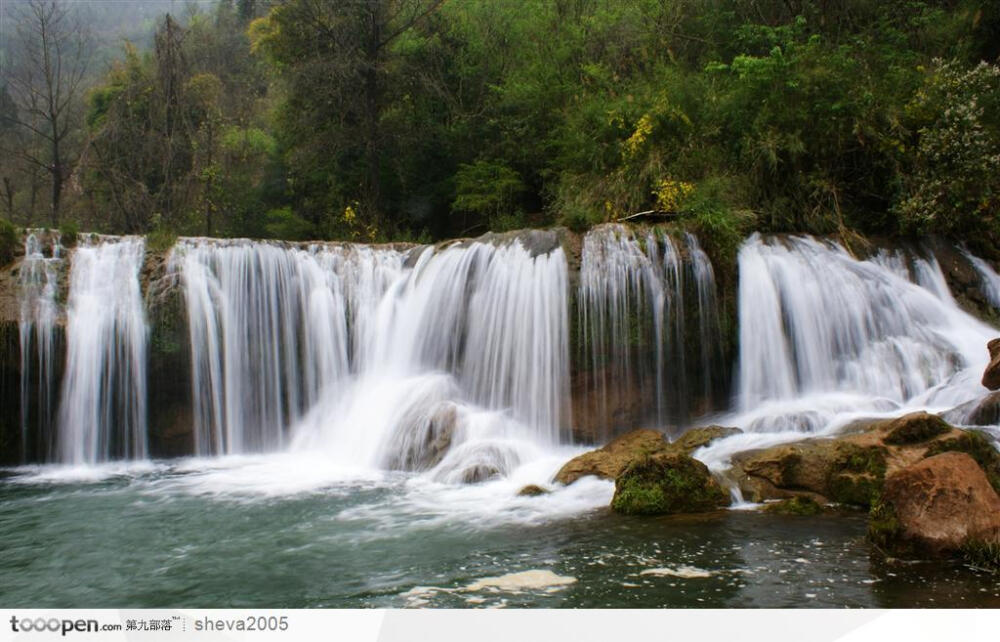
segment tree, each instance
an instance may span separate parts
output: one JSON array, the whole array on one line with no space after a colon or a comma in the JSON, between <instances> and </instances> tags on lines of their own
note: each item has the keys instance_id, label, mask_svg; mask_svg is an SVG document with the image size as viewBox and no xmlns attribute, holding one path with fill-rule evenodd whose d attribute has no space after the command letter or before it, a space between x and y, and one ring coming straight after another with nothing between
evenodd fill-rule
<instances>
[{"instance_id":1,"label":"tree","mask_svg":"<svg viewBox=\"0 0 1000 642\"><path fill-rule=\"evenodd\" d=\"M28 138L26 143L18 144L4 151L18 156L47 173L51 182L50 221L53 226L58 226L65 184L75 165L78 149L72 147L77 130L81 94L91 51L89 34L65 3L49 0L28 0L18 15L16 24L17 46L8 84L10 93L17 108L12 119Z\"/></svg>"},{"instance_id":2,"label":"tree","mask_svg":"<svg viewBox=\"0 0 1000 642\"><path fill-rule=\"evenodd\" d=\"M333 205L342 208L358 200L363 215L378 228L385 224L382 181L384 141L379 126L388 102L387 95L389 69L399 55L392 49L404 35L435 12L445 0L346 0L334 3L317 0L294 0L274 7L267 16L251 25L255 49L266 52L288 83L289 93L279 125L285 144L293 149L293 158L304 163L301 171L306 181L335 182L321 203L312 206L314 219Z\"/></svg>"}]
</instances>

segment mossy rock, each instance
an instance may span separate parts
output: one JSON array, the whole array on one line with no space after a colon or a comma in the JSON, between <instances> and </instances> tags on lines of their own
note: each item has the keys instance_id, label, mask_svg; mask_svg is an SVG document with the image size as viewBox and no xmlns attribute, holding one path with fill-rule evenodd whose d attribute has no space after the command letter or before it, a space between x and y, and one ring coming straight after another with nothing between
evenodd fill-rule
<instances>
[{"instance_id":1,"label":"mossy rock","mask_svg":"<svg viewBox=\"0 0 1000 642\"><path fill-rule=\"evenodd\" d=\"M665 453L644 458L633 462L616 478L615 491L611 506L616 512L629 515L652 515L707 512L729 504L729 497L712 476L704 464L685 455Z\"/></svg>"},{"instance_id":2,"label":"mossy rock","mask_svg":"<svg viewBox=\"0 0 1000 642\"><path fill-rule=\"evenodd\" d=\"M879 498L872 503L869 513L869 518L867 532L868 539L883 553L890 551L905 557L912 552L911 547L900 539L901 527L893 505Z\"/></svg>"},{"instance_id":3,"label":"mossy rock","mask_svg":"<svg viewBox=\"0 0 1000 642\"><path fill-rule=\"evenodd\" d=\"M951 431L952 427L939 416L923 412L907 415L891 421L886 426L888 433L883 440L885 444L900 446L924 442Z\"/></svg>"},{"instance_id":4,"label":"mossy rock","mask_svg":"<svg viewBox=\"0 0 1000 642\"><path fill-rule=\"evenodd\" d=\"M879 496L884 480L887 466L886 461L886 449L878 446L865 447L853 444L846 443L841 445L841 455L834 463L829 476L826 495L832 500L838 503L868 507Z\"/></svg>"},{"instance_id":5,"label":"mossy rock","mask_svg":"<svg viewBox=\"0 0 1000 642\"><path fill-rule=\"evenodd\" d=\"M984 566L994 563L1000 558L1000 498L976 461L968 453L949 451L917 462L888 476L880 496L873 502L869 513L868 538L880 555L902 558L936 559L941 558L963 558Z\"/></svg>"},{"instance_id":6,"label":"mossy rock","mask_svg":"<svg viewBox=\"0 0 1000 642\"><path fill-rule=\"evenodd\" d=\"M788 515L815 515L824 512L824 508L820 503L809 497L805 496L799 496L789 499L766 504L763 510L769 513Z\"/></svg>"},{"instance_id":7,"label":"mossy rock","mask_svg":"<svg viewBox=\"0 0 1000 642\"><path fill-rule=\"evenodd\" d=\"M979 465L985 473L992 487L1000 494L1000 454L985 434L977 430L967 430L959 437L937 441L931 444L925 455L925 459L944 452L956 451L969 454Z\"/></svg>"},{"instance_id":8,"label":"mossy rock","mask_svg":"<svg viewBox=\"0 0 1000 642\"><path fill-rule=\"evenodd\" d=\"M887 450L879 445L864 445L851 442L826 439L811 439L757 451L749 451L734 457L734 463L738 465L741 487L751 491L755 488L770 492L759 494L750 493L755 499L780 498L793 494L812 493L834 502L868 507L881 488L887 467ZM758 480L756 485L748 482Z\"/></svg>"}]
</instances>

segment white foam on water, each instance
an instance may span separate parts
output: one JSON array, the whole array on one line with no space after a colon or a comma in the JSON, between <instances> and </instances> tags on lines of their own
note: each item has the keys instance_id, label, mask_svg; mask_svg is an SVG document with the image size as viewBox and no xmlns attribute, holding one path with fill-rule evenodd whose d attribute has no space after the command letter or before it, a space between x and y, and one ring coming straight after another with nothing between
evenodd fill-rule
<instances>
[{"instance_id":1,"label":"white foam on water","mask_svg":"<svg viewBox=\"0 0 1000 642\"><path fill-rule=\"evenodd\" d=\"M644 570L639 573L640 576L675 577L685 579L699 579L711 577L713 572L695 567L691 566L679 566L675 568L669 567L654 568Z\"/></svg>"},{"instance_id":2,"label":"white foam on water","mask_svg":"<svg viewBox=\"0 0 1000 642\"><path fill-rule=\"evenodd\" d=\"M577 578L570 576L561 576L547 569L533 569L494 577L486 577L475 581L464 587L464 591L476 591L491 590L515 593L532 590L540 590L554 588L563 588L577 582Z\"/></svg>"}]
</instances>

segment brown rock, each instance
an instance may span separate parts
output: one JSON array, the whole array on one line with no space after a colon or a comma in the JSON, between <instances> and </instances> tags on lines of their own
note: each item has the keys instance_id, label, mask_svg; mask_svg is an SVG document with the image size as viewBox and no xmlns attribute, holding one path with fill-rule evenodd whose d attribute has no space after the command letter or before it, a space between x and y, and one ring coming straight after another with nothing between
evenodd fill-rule
<instances>
[{"instance_id":1,"label":"brown rock","mask_svg":"<svg viewBox=\"0 0 1000 642\"><path fill-rule=\"evenodd\" d=\"M975 460L967 454L959 452L947 452L925 459L886 478L882 499L873 509L869 530L870 537L887 553L898 556L950 555L973 543L997 540L1000 536L1000 498Z\"/></svg>"},{"instance_id":2,"label":"brown rock","mask_svg":"<svg viewBox=\"0 0 1000 642\"><path fill-rule=\"evenodd\" d=\"M530 484L525 486L518 491L517 496L524 496L531 497L544 495L549 493L549 491L542 487L534 484Z\"/></svg>"},{"instance_id":3,"label":"brown rock","mask_svg":"<svg viewBox=\"0 0 1000 642\"><path fill-rule=\"evenodd\" d=\"M939 416L923 412L915 412L876 425L887 433L883 439L885 444L894 445L904 445L921 443L950 432L952 427Z\"/></svg>"},{"instance_id":4,"label":"brown rock","mask_svg":"<svg viewBox=\"0 0 1000 642\"><path fill-rule=\"evenodd\" d=\"M676 452L663 452L635 460L616 478L611 508L616 512L629 515L657 515L707 512L729 505L730 499L704 464L684 454Z\"/></svg>"},{"instance_id":5,"label":"brown rock","mask_svg":"<svg viewBox=\"0 0 1000 642\"><path fill-rule=\"evenodd\" d=\"M687 431L677 439L670 444L672 448L678 449L689 455L694 451L709 444L713 441L719 439L742 433L741 429L733 427L727 427L712 425L712 426L693 428Z\"/></svg>"},{"instance_id":6,"label":"brown rock","mask_svg":"<svg viewBox=\"0 0 1000 642\"><path fill-rule=\"evenodd\" d=\"M1000 389L1000 338L990 340L987 345L990 355L990 362L985 371L982 378L982 385L991 390L996 390Z\"/></svg>"},{"instance_id":7,"label":"brown rock","mask_svg":"<svg viewBox=\"0 0 1000 642\"><path fill-rule=\"evenodd\" d=\"M575 457L565 464L555 476L554 481L569 485L584 476L591 475L606 479L614 479L635 459L669 450L670 445L661 433L648 429L637 429L620 436L601 448Z\"/></svg>"},{"instance_id":8,"label":"brown rock","mask_svg":"<svg viewBox=\"0 0 1000 642\"><path fill-rule=\"evenodd\" d=\"M930 454L941 452L945 444L956 443L947 450L985 450L964 431L954 428L938 416L917 412L893 419L861 420L853 423L835 438L812 438L759 450L746 451L733 457L733 468L729 474L748 500L757 501L805 496L822 503L831 502L868 506L879 494L886 475L908 467Z\"/></svg>"},{"instance_id":9,"label":"brown rock","mask_svg":"<svg viewBox=\"0 0 1000 642\"><path fill-rule=\"evenodd\" d=\"M750 451L733 456L734 474L744 496L754 501L761 501L765 499L805 496L821 503L834 502L867 506L880 489L886 468L886 448L878 444L865 445L844 439L809 439L762 450Z\"/></svg>"}]
</instances>

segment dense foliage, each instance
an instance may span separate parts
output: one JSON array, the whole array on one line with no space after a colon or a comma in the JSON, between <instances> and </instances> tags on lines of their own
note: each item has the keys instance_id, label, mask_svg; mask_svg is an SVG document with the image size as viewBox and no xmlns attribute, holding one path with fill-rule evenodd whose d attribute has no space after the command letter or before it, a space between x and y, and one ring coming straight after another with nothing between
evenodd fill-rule
<instances>
[{"instance_id":1,"label":"dense foliage","mask_svg":"<svg viewBox=\"0 0 1000 642\"><path fill-rule=\"evenodd\" d=\"M82 97L78 116L67 110L64 158L75 163L67 175L43 171L46 139L24 125L24 104L13 86L0 90L0 134L7 147L37 150L34 165L11 154L0 161L3 214L18 225L45 223L57 207L83 227L109 231L375 240L456 236L518 227L562 224L578 228L648 209L679 218L708 233L708 243L730 243L749 230L908 234L941 233L982 245L1000 238L1000 4L983 0L526 0L518 3L477 0L290 0L271 2L221 0L211 11L161 17L150 48L127 45L116 63ZM37 194L54 175L67 183L62 202L50 203Z\"/></svg>"}]
</instances>

